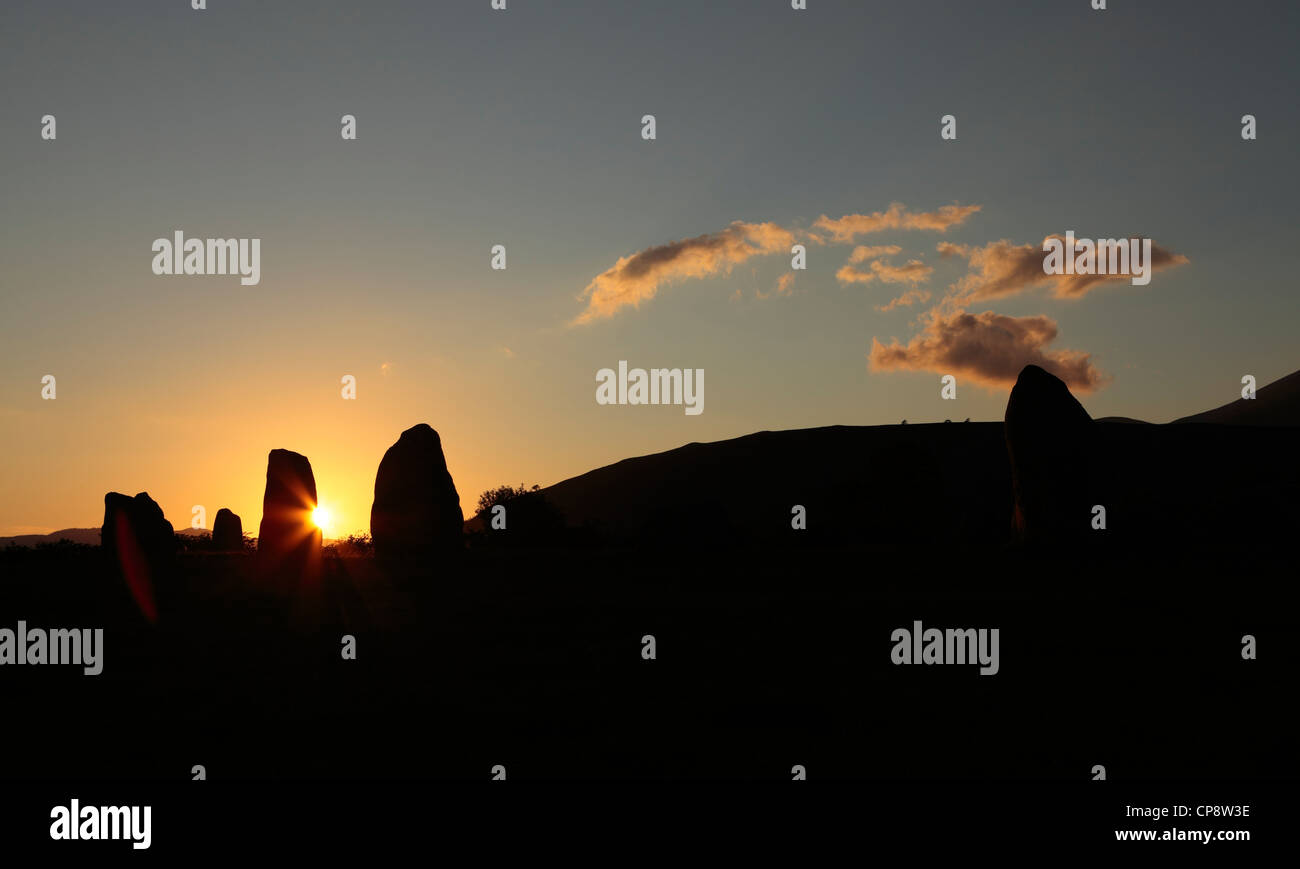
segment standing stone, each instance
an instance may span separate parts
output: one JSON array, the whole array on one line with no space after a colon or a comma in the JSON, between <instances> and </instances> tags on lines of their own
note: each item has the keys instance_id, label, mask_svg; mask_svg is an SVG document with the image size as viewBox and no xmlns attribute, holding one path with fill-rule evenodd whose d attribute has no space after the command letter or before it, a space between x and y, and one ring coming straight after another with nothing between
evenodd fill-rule
<instances>
[{"instance_id":1,"label":"standing stone","mask_svg":"<svg viewBox=\"0 0 1300 869\"><path fill-rule=\"evenodd\" d=\"M1011 465L1014 500L1013 531L1023 541L1038 543L1080 538L1091 531L1091 502L1089 496L1090 451L1096 446L1092 439L1092 419L1061 380L1038 366L1029 365L1022 370L1010 394L1005 414L1005 435Z\"/></svg>"},{"instance_id":2,"label":"standing stone","mask_svg":"<svg viewBox=\"0 0 1300 869\"><path fill-rule=\"evenodd\" d=\"M403 432L397 443L387 450L378 468L371 517L371 532L376 554L381 557L406 556L424 556L443 557L459 552L463 546L463 515L454 482L448 470L438 433L427 424L419 424Z\"/></svg>"},{"instance_id":3,"label":"standing stone","mask_svg":"<svg viewBox=\"0 0 1300 869\"><path fill-rule=\"evenodd\" d=\"M312 512L317 504L317 492L311 465L305 456L288 450L276 449L269 453L262 515L258 538L258 557L261 570L287 576L316 577L319 573L322 544L322 533L312 520Z\"/></svg>"},{"instance_id":4,"label":"standing stone","mask_svg":"<svg viewBox=\"0 0 1300 869\"><path fill-rule=\"evenodd\" d=\"M105 494L105 512L101 535L101 547L110 564L125 582L141 611L150 622L157 621L159 611L155 586L174 566L176 543L174 528L166 519L160 506L145 492L138 493L134 498L115 492Z\"/></svg>"},{"instance_id":5,"label":"standing stone","mask_svg":"<svg viewBox=\"0 0 1300 869\"><path fill-rule=\"evenodd\" d=\"M216 515L212 535L213 548L218 551L242 551L244 547L241 517L227 508L221 508Z\"/></svg>"}]
</instances>

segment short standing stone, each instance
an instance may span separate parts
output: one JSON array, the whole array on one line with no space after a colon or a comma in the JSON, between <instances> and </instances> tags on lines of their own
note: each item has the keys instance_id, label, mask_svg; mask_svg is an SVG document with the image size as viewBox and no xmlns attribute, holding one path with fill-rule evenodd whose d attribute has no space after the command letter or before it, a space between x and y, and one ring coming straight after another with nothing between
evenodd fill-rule
<instances>
[{"instance_id":1,"label":"short standing stone","mask_svg":"<svg viewBox=\"0 0 1300 869\"><path fill-rule=\"evenodd\" d=\"M242 522L240 517L227 508L221 508L216 515L212 535L213 548L218 551L242 551L244 545L243 540Z\"/></svg>"},{"instance_id":2,"label":"short standing stone","mask_svg":"<svg viewBox=\"0 0 1300 869\"><path fill-rule=\"evenodd\" d=\"M101 546L107 558L125 582L142 613L152 622L158 619L156 585L173 567L176 549L175 529L166 519L160 506L144 491L132 498L115 492L105 494L105 514L101 534Z\"/></svg>"},{"instance_id":3,"label":"short standing stone","mask_svg":"<svg viewBox=\"0 0 1300 869\"><path fill-rule=\"evenodd\" d=\"M1028 365L1021 371L1009 397L1005 415L1005 435L1011 466L1015 505L1013 528L1022 539L1031 542L1044 542L1082 536L1090 531L1091 505L1088 494L1092 420L1062 380L1035 365Z\"/></svg>"}]
</instances>

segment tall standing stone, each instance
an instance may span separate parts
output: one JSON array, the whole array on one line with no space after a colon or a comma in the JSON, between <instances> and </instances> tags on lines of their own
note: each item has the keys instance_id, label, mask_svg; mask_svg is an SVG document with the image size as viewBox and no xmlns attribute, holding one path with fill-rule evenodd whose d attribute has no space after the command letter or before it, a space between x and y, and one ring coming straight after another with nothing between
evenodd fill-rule
<instances>
[{"instance_id":1,"label":"tall standing stone","mask_svg":"<svg viewBox=\"0 0 1300 869\"><path fill-rule=\"evenodd\" d=\"M406 556L446 557L460 551L463 546L463 515L454 482L449 472L438 433L427 424L418 424L402 433L398 441L387 450L378 468L371 517L371 532L376 554L381 557Z\"/></svg>"},{"instance_id":2,"label":"tall standing stone","mask_svg":"<svg viewBox=\"0 0 1300 869\"><path fill-rule=\"evenodd\" d=\"M258 538L258 559L262 570L288 576L316 577L319 573L322 543L322 533L312 520L312 513L317 504L316 484L310 463L305 456L289 450L276 449L269 452L262 515Z\"/></svg>"},{"instance_id":3,"label":"tall standing stone","mask_svg":"<svg viewBox=\"0 0 1300 869\"><path fill-rule=\"evenodd\" d=\"M1005 435L1011 465L1014 500L1013 530L1023 541L1038 543L1077 539L1091 531L1091 504L1089 496L1089 470L1092 448L1092 419L1061 380L1038 366L1028 365L1021 371L1009 397L1005 415Z\"/></svg>"}]
</instances>

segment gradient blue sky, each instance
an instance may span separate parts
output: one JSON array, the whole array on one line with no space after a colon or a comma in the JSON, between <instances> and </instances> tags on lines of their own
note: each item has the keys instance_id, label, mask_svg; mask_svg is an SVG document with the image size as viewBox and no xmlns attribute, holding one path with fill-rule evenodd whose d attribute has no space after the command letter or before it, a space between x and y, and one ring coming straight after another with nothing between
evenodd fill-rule
<instances>
[{"instance_id":1,"label":"gradient blue sky","mask_svg":"<svg viewBox=\"0 0 1300 869\"><path fill-rule=\"evenodd\" d=\"M961 260L940 260L935 244L1035 243L1065 229L1093 238L1142 234L1191 260L1139 287L1115 283L1068 301L1039 290L970 307L1012 316L1048 315L1060 328L1050 348L1086 351L1110 383L1082 399L1091 413L1164 421L1233 400L1247 372L1262 385L1298 368L1294 337L1300 314L1293 281L1297 7L1286 2L1119 2L1098 13L1084 0L1021 2L842 2L815 0L798 13L784 0L638 2L490 2L210 2L202 13L183 0L113 3L7 1L0 10L0 497L0 535L99 524L104 491L151 491L177 527L188 525L191 505L230 506L256 527L267 450L281 446L308 454L339 533L366 528L374 468L401 430L423 420L439 430L467 512L482 489L504 482L549 483L628 456L768 429L1002 417L1006 389L962 385L957 403L939 401L939 373L871 371L871 339L910 341L927 306L876 311L902 288L838 283L850 246L813 248L789 295L771 293L790 256L756 257L717 277L669 284L641 306L576 328L583 288L620 258L651 246L722 230L735 220L807 228L820 216L977 203L982 211L947 232L884 232L858 243L898 245L937 270L925 286L938 297L966 272ZM262 238L262 284L243 288L235 277L154 277L150 242L178 228L193 236ZM706 369L705 409L596 406L594 373L618 363ZM340 140L339 116L358 116L358 141ZM958 141L940 141L939 117L957 115ZM1241 141L1239 117L1257 115L1259 140ZM488 269L494 243L508 246L508 271ZM339 377L358 377L358 401L340 400ZM58 140L40 140L41 115L57 115ZM58 376L58 400L40 400L40 377ZM657 115L658 140L640 140L640 117Z\"/></svg>"}]
</instances>

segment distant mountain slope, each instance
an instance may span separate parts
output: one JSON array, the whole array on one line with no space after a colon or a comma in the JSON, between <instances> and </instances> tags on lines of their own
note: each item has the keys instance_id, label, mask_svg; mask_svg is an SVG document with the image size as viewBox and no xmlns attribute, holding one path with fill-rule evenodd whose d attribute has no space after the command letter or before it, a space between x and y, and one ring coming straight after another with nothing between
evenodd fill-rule
<instances>
[{"instance_id":1,"label":"distant mountain slope","mask_svg":"<svg viewBox=\"0 0 1300 869\"><path fill-rule=\"evenodd\" d=\"M33 534L8 537L0 537L0 549L8 546L33 547L39 544L54 543L63 540L79 544L99 546L101 542L101 528L69 528L47 534ZM183 528L176 532L187 536L202 537L210 536L210 530Z\"/></svg>"},{"instance_id":2,"label":"distant mountain slope","mask_svg":"<svg viewBox=\"0 0 1300 869\"><path fill-rule=\"evenodd\" d=\"M55 543L61 540L67 540L74 543L92 545L96 546L100 545L100 528L68 528L48 534L33 534L8 537L0 537L0 548L10 546L33 547L39 544L48 543Z\"/></svg>"},{"instance_id":3,"label":"distant mountain slope","mask_svg":"<svg viewBox=\"0 0 1300 869\"><path fill-rule=\"evenodd\" d=\"M807 539L851 539L861 542L984 539L1004 533L1011 507L1009 467L1001 423L944 423L865 427L835 426L811 429L761 432L725 441L691 444L661 453L628 459L555 484L542 493L562 511L569 525L595 524L615 536L650 536L670 546L696 539L715 539L737 533L744 535L789 534L795 504L807 509Z\"/></svg>"},{"instance_id":4,"label":"distant mountain slope","mask_svg":"<svg viewBox=\"0 0 1300 869\"><path fill-rule=\"evenodd\" d=\"M1300 426L1300 370L1258 389L1254 399L1240 399L1208 411L1174 420L1173 424L1190 423L1207 423L1260 426Z\"/></svg>"}]
</instances>

